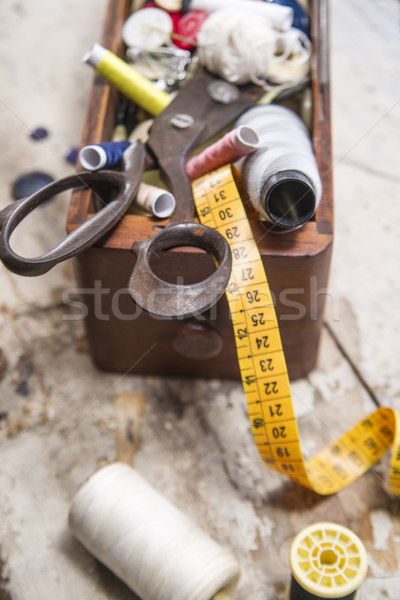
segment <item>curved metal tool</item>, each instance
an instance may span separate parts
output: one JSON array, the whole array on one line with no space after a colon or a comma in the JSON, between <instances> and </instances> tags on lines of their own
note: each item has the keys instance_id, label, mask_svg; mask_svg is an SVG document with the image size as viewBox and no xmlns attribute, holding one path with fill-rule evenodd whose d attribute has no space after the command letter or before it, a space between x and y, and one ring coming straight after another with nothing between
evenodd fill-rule
<instances>
[{"instance_id":1,"label":"curved metal tool","mask_svg":"<svg viewBox=\"0 0 400 600\"><path fill-rule=\"evenodd\" d=\"M207 311L223 295L231 273L232 261L229 246L224 238L213 229L197 223L181 223L170 226L149 240L134 245L134 250L137 255L137 262L129 282L129 290L136 303L148 312L167 318L176 317L186 318ZM180 246L193 246L198 247L213 255L219 264L215 272L206 279L200 282L188 285L176 285L160 279L152 270L150 264L151 256L155 253Z\"/></svg>"},{"instance_id":2,"label":"curved metal tool","mask_svg":"<svg viewBox=\"0 0 400 600\"><path fill-rule=\"evenodd\" d=\"M57 264L68 259L89 248L105 236L118 222L128 209L136 193L142 175L145 155L143 146L139 143L129 147L124 155L123 164L124 168L123 172L105 171L96 173L90 172L82 172L61 179L50 184L29 197L8 206L0 212L0 258L7 268L17 274L28 276L36 276L44 274ZM115 189L117 193L116 197L105 205L101 210L71 233L59 244L53 249L47 253L35 258L25 258L16 253L11 247L10 242L11 235L24 218L41 204L51 199L56 195L64 191L104 184Z\"/></svg>"}]
</instances>

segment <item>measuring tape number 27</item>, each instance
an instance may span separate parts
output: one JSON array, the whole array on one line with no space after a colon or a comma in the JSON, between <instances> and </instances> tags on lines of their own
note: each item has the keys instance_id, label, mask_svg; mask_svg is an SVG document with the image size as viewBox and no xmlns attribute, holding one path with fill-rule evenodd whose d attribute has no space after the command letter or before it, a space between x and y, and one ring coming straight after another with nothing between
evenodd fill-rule
<instances>
[{"instance_id":1,"label":"measuring tape number 27","mask_svg":"<svg viewBox=\"0 0 400 600\"><path fill-rule=\"evenodd\" d=\"M390 470L390 489L393 494L400 495L400 434L398 413L391 408L380 408L312 458L305 461L302 454L296 417L293 408L289 379L275 309L260 254L230 168L227 165L194 181L192 185L196 207L201 223L214 228L225 237L231 248L233 264L231 276L226 290L233 326L241 375L248 406L253 435L261 457L269 467L287 476L306 487L324 495L336 492L348 485L366 471L393 445Z\"/></svg>"}]
</instances>

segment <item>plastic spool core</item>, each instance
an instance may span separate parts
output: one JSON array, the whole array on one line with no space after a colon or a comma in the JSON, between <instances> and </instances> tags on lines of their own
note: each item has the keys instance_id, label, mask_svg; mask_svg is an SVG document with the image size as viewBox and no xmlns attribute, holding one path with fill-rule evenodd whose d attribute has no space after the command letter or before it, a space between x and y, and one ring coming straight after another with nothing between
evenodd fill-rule
<instances>
[{"instance_id":1,"label":"plastic spool core","mask_svg":"<svg viewBox=\"0 0 400 600\"><path fill-rule=\"evenodd\" d=\"M107 161L107 157L106 153L102 147L94 145L89 145L81 149L79 153L79 159L81 164L84 169L91 170L96 170L100 169L105 166Z\"/></svg>"},{"instance_id":2,"label":"plastic spool core","mask_svg":"<svg viewBox=\"0 0 400 600\"><path fill-rule=\"evenodd\" d=\"M320 562L322 566L332 566L338 563L339 557L335 551L333 550L323 550L320 555Z\"/></svg>"},{"instance_id":3,"label":"plastic spool core","mask_svg":"<svg viewBox=\"0 0 400 600\"><path fill-rule=\"evenodd\" d=\"M252 149L256 147L259 143L259 138L257 134L254 129L248 126L240 126L238 130L237 137L237 142L239 146L245 149Z\"/></svg>"},{"instance_id":4,"label":"plastic spool core","mask_svg":"<svg viewBox=\"0 0 400 600\"><path fill-rule=\"evenodd\" d=\"M311 183L306 176L301 173L293 171L281 171L268 179L264 186L262 193L262 202L264 205L266 214L272 222L276 223L282 227L292 228L303 224L311 219L316 209L316 200L314 191Z\"/></svg>"},{"instance_id":5,"label":"plastic spool core","mask_svg":"<svg viewBox=\"0 0 400 600\"><path fill-rule=\"evenodd\" d=\"M293 579L305 593L298 598L325 598L336 599L353 598L365 577L368 567L367 554L361 541L351 530L334 523L316 523L300 532L293 541L290 552L290 563ZM286 597L296 600L296 596L292 593Z\"/></svg>"},{"instance_id":6,"label":"plastic spool core","mask_svg":"<svg viewBox=\"0 0 400 600\"><path fill-rule=\"evenodd\" d=\"M153 211L154 215L160 218L165 218L171 215L175 208L175 200L173 196L169 193L165 192L155 199L153 206Z\"/></svg>"}]
</instances>

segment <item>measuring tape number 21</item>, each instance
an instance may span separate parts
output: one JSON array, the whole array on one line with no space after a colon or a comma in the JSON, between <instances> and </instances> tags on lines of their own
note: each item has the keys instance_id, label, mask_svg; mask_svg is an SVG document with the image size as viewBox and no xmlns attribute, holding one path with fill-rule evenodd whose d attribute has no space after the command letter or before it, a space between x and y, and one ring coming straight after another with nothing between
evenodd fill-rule
<instances>
[{"instance_id":1,"label":"measuring tape number 21","mask_svg":"<svg viewBox=\"0 0 400 600\"><path fill-rule=\"evenodd\" d=\"M275 309L260 254L230 168L227 165L194 181L192 185L196 207L201 223L214 228L225 237L231 247L233 266L226 292L232 319L238 358L254 439L263 460L271 468L287 476L306 487L324 495L334 493L344 488L366 471L393 445L390 470L390 489L393 494L400 495L400 434L398 413L391 408L380 408L309 460L305 461L302 454L298 428L292 402L290 386Z\"/></svg>"}]
</instances>

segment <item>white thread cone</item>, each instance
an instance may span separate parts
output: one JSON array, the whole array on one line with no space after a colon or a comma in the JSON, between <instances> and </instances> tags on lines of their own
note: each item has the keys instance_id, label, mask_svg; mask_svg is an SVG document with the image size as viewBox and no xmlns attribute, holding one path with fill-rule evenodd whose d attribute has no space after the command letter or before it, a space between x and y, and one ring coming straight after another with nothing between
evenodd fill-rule
<instances>
[{"instance_id":1,"label":"white thread cone","mask_svg":"<svg viewBox=\"0 0 400 600\"><path fill-rule=\"evenodd\" d=\"M88 550L115 573L143 600L210 600L221 590L229 590L238 581L240 569L234 558L210 538L174 506L154 489L133 469L123 463L115 463L100 470L81 488L74 500L69 513L69 525L72 532Z\"/></svg>"}]
</instances>

